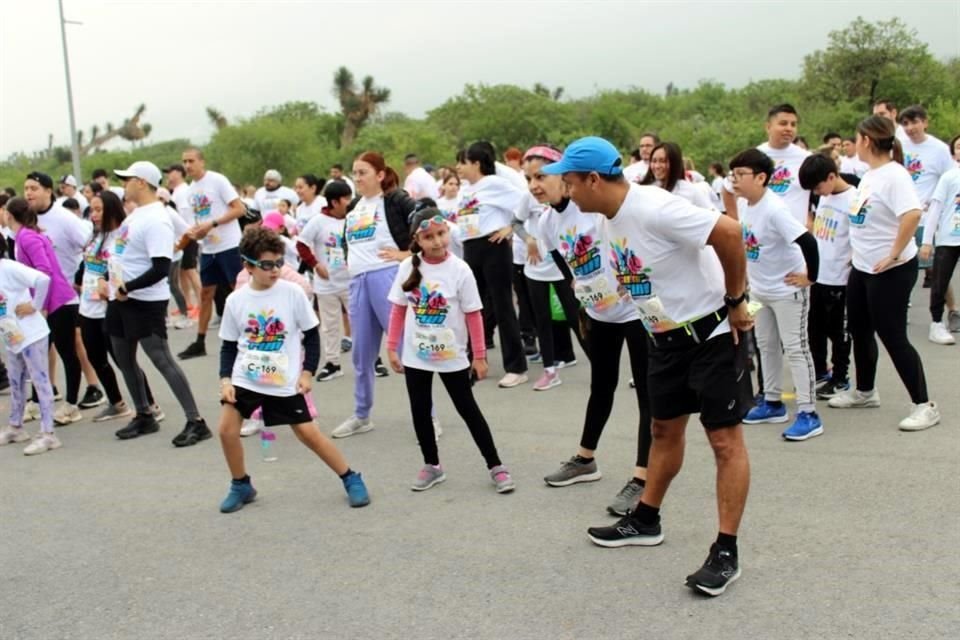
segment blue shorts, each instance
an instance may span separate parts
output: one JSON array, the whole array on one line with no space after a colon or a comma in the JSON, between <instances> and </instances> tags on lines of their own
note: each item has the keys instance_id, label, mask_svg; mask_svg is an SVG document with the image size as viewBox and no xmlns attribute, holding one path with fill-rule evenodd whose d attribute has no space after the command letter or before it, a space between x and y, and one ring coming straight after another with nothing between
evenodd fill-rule
<instances>
[{"instance_id":1,"label":"blue shorts","mask_svg":"<svg viewBox=\"0 0 960 640\"><path fill-rule=\"evenodd\" d=\"M201 283L203 287L225 285L231 287L235 285L237 277L242 267L242 259L238 248L233 248L214 254L200 254L200 271Z\"/></svg>"}]
</instances>

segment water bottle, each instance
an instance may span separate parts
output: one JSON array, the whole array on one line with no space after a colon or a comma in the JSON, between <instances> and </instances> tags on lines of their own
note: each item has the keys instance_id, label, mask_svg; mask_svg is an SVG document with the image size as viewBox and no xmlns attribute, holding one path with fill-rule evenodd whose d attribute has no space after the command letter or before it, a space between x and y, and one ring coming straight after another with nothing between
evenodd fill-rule
<instances>
[{"instance_id":1,"label":"water bottle","mask_svg":"<svg viewBox=\"0 0 960 640\"><path fill-rule=\"evenodd\" d=\"M276 438L276 434L271 427L262 426L260 434L262 460L265 462L273 462L278 460Z\"/></svg>"}]
</instances>

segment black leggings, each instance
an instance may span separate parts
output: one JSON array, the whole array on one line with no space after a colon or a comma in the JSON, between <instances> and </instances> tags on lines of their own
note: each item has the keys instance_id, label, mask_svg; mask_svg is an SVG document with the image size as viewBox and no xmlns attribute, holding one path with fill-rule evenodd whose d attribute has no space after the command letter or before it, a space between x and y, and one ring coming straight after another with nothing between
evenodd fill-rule
<instances>
[{"instance_id":1,"label":"black leggings","mask_svg":"<svg viewBox=\"0 0 960 640\"><path fill-rule=\"evenodd\" d=\"M827 357L827 345L828 337L832 345L832 379L836 382L846 381L848 377L851 345L847 328L846 305L846 287L813 283L810 292L810 306L808 332L810 349L814 364L817 380L828 372Z\"/></svg>"},{"instance_id":2,"label":"black leggings","mask_svg":"<svg viewBox=\"0 0 960 640\"><path fill-rule=\"evenodd\" d=\"M171 295L182 317L186 317L188 312L186 300L183 293L180 284L181 262L179 260L171 263L168 279Z\"/></svg>"},{"instance_id":3,"label":"black leggings","mask_svg":"<svg viewBox=\"0 0 960 640\"><path fill-rule=\"evenodd\" d=\"M530 296L527 285L528 280L524 274L524 265L514 264L512 268L512 279L513 289L517 299L518 319L522 338L525 344L529 344L536 339L536 335L535 322L531 304Z\"/></svg>"},{"instance_id":4,"label":"black leggings","mask_svg":"<svg viewBox=\"0 0 960 640\"><path fill-rule=\"evenodd\" d=\"M438 374L460 416L465 422L489 469L501 464L490 429L472 393L470 368L459 371ZM432 423L432 383L434 372L405 366L406 383L414 426L425 464L439 465L439 456Z\"/></svg>"},{"instance_id":5,"label":"black leggings","mask_svg":"<svg viewBox=\"0 0 960 640\"><path fill-rule=\"evenodd\" d=\"M942 322L946 296L950 286L950 281L960 256L960 246L939 246L934 249L933 270L933 281L931 285L930 300L931 317L934 322Z\"/></svg>"},{"instance_id":6,"label":"black leggings","mask_svg":"<svg viewBox=\"0 0 960 640\"><path fill-rule=\"evenodd\" d=\"M646 468L652 439L651 430L652 422L647 378L649 345L646 332L640 320L619 324L598 321L590 318L587 323L587 341L591 358L591 386L580 446L591 451L596 450L602 433L612 410L618 380L622 347L626 341L640 414L638 429L638 448L636 466Z\"/></svg>"},{"instance_id":7,"label":"black leggings","mask_svg":"<svg viewBox=\"0 0 960 640\"><path fill-rule=\"evenodd\" d=\"M875 387L878 353L875 336L879 336L914 404L928 403L927 389L922 362L918 353L909 341L907 334L907 312L910 295L918 276L918 260L915 258L905 264L878 274L870 274L859 271L856 267L852 268L847 287L847 308L849 329L853 342L857 389L864 392L872 391Z\"/></svg>"},{"instance_id":8,"label":"black leggings","mask_svg":"<svg viewBox=\"0 0 960 640\"><path fill-rule=\"evenodd\" d=\"M179 402L188 420L199 420L200 416L186 376L173 358L166 339L154 334L141 339L122 338L111 336L114 358L124 378L129 392L139 414L145 415L150 413L150 403L147 392L146 379L137 363L136 356L138 344L142 344L148 357L167 382L173 394Z\"/></svg>"},{"instance_id":9,"label":"black leggings","mask_svg":"<svg viewBox=\"0 0 960 640\"><path fill-rule=\"evenodd\" d=\"M107 333L105 320L80 316L80 326L83 343L86 350L89 362L96 372L110 403L117 404L123 400L115 373L108 360L108 354L116 362L110 338ZM144 374L141 368L139 373L142 378L149 405L154 405L155 401Z\"/></svg>"},{"instance_id":10,"label":"black leggings","mask_svg":"<svg viewBox=\"0 0 960 640\"><path fill-rule=\"evenodd\" d=\"M550 286L552 283L563 308L568 324L572 329L585 353L589 354L589 350L584 342L579 330L579 312L580 306L569 283L560 281L554 283L538 281L527 278L527 288L536 325L540 351L544 367L554 366L558 359L557 355L569 356L564 351L572 351L572 346L569 342L569 334L565 343L555 344L550 302Z\"/></svg>"},{"instance_id":11,"label":"black leggings","mask_svg":"<svg viewBox=\"0 0 960 640\"><path fill-rule=\"evenodd\" d=\"M518 320L513 301L512 282L512 246L510 242L491 243L487 237L466 241L464 247L464 259L470 267L476 279L481 300L490 300L497 324L504 370L509 373L521 374L527 371L527 363L523 347Z\"/></svg>"},{"instance_id":12,"label":"black leggings","mask_svg":"<svg viewBox=\"0 0 960 640\"><path fill-rule=\"evenodd\" d=\"M51 341L62 361L66 380L65 399L68 404L77 405L82 374L80 362L76 352L76 333L79 305L74 303L60 307L47 317L47 323L50 330Z\"/></svg>"}]
</instances>

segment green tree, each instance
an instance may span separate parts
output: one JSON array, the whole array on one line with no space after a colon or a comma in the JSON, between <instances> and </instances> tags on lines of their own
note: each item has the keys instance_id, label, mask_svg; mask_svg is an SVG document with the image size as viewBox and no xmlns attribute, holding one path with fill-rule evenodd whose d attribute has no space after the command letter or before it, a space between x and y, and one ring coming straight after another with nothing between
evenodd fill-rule
<instances>
[{"instance_id":1,"label":"green tree","mask_svg":"<svg viewBox=\"0 0 960 640\"><path fill-rule=\"evenodd\" d=\"M370 118L376 114L381 104L388 102L390 97L390 89L376 87L372 76L365 76L359 88L356 83L352 72L345 67L341 67L334 73L333 92L340 104L343 121L343 126L340 138L340 144L342 148L347 147L353 143L359 131Z\"/></svg>"}]
</instances>

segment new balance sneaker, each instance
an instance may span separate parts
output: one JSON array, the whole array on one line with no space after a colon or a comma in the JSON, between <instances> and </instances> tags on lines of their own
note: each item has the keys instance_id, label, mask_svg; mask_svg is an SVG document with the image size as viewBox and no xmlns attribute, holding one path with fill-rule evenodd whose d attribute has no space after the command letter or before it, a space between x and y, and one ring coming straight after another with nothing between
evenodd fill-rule
<instances>
[{"instance_id":1,"label":"new balance sneaker","mask_svg":"<svg viewBox=\"0 0 960 640\"><path fill-rule=\"evenodd\" d=\"M636 508L638 502L643 492L644 486L636 482L634 478L631 478L615 497L613 502L607 506L607 510L610 514L620 516L625 516Z\"/></svg>"},{"instance_id":2,"label":"new balance sneaker","mask_svg":"<svg viewBox=\"0 0 960 640\"><path fill-rule=\"evenodd\" d=\"M378 357L374 365L375 377L385 377L389 376L389 371L385 365L383 364L382 359Z\"/></svg>"},{"instance_id":3,"label":"new balance sneaker","mask_svg":"<svg viewBox=\"0 0 960 640\"><path fill-rule=\"evenodd\" d=\"M939 423L940 421L940 414L936 403L931 402L916 404L910 415L899 423L899 429L903 431L919 431L927 429Z\"/></svg>"},{"instance_id":4,"label":"new balance sneaker","mask_svg":"<svg viewBox=\"0 0 960 640\"><path fill-rule=\"evenodd\" d=\"M370 502L370 496L360 473L352 471L342 480L348 499L349 505L353 508L367 506Z\"/></svg>"},{"instance_id":5,"label":"new balance sneaker","mask_svg":"<svg viewBox=\"0 0 960 640\"><path fill-rule=\"evenodd\" d=\"M717 545L713 544L707 559L701 568L686 578L686 586L697 591L710 596L720 596L730 584L739 578L741 574L737 556L725 549L720 549Z\"/></svg>"},{"instance_id":6,"label":"new balance sneaker","mask_svg":"<svg viewBox=\"0 0 960 640\"><path fill-rule=\"evenodd\" d=\"M82 420L83 416L78 407L75 405L65 403L55 412L54 419L55 424L59 426L64 426Z\"/></svg>"},{"instance_id":7,"label":"new balance sneaker","mask_svg":"<svg viewBox=\"0 0 960 640\"><path fill-rule=\"evenodd\" d=\"M342 353L346 353L351 351L353 344L352 338L348 337L341 338L341 343L340 347Z\"/></svg>"},{"instance_id":8,"label":"new balance sneaker","mask_svg":"<svg viewBox=\"0 0 960 640\"><path fill-rule=\"evenodd\" d=\"M160 429L159 425L152 415L143 415L137 414L129 424L114 433L117 438L123 440L132 439L144 435L155 433Z\"/></svg>"},{"instance_id":9,"label":"new balance sneaker","mask_svg":"<svg viewBox=\"0 0 960 640\"><path fill-rule=\"evenodd\" d=\"M816 396L818 400L828 400L834 397L840 393L849 390L850 386L849 380L837 381L832 379L825 384L817 389Z\"/></svg>"},{"instance_id":10,"label":"new balance sneaker","mask_svg":"<svg viewBox=\"0 0 960 640\"><path fill-rule=\"evenodd\" d=\"M815 412L798 412L795 419L794 423L783 432L782 437L787 440L792 441L801 441L823 434L823 426L819 415Z\"/></svg>"},{"instance_id":11,"label":"new balance sneaker","mask_svg":"<svg viewBox=\"0 0 960 640\"><path fill-rule=\"evenodd\" d=\"M252 419L245 419L242 424L240 431L240 437L248 437L256 434L260 432L263 426L263 420Z\"/></svg>"},{"instance_id":12,"label":"new balance sneaker","mask_svg":"<svg viewBox=\"0 0 960 640\"><path fill-rule=\"evenodd\" d=\"M952 333L956 333L960 332L960 312L956 311L949 311L948 313L947 324L948 328Z\"/></svg>"},{"instance_id":13,"label":"new balance sneaker","mask_svg":"<svg viewBox=\"0 0 960 640\"><path fill-rule=\"evenodd\" d=\"M356 416L351 416L332 431L331 436L335 438L344 438L373 430L374 426L369 417L365 418L359 418Z\"/></svg>"},{"instance_id":14,"label":"new balance sneaker","mask_svg":"<svg viewBox=\"0 0 960 640\"><path fill-rule=\"evenodd\" d=\"M0 446L16 443L24 442L30 439L30 436L23 427L17 428L9 425L0 430Z\"/></svg>"},{"instance_id":15,"label":"new balance sneaker","mask_svg":"<svg viewBox=\"0 0 960 640\"><path fill-rule=\"evenodd\" d=\"M40 419L41 414L39 404L29 400L25 405L24 413L22 421L25 423Z\"/></svg>"},{"instance_id":16,"label":"new balance sneaker","mask_svg":"<svg viewBox=\"0 0 960 640\"><path fill-rule=\"evenodd\" d=\"M417 476L410 488L414 491L425 491L446 480L446 476L444 471L440 465L436 465L427 464L419 471Z\"/></svg>"},{"instance_id":17,"label":"new balance sneaker","mask_svg":"<svg viewBox=\"0 0 960 640\"><path fill-rule=\"evenodd\" d=\"M599 546L610 548L615 548L627 546L655 546L661 544L663 540L662 530L659 522L652 525L644 525L630 515L626 515L611 526L601 527L593 527L588 529L588 536L593 543Z\"/></svg>"},{"instance_id":18,"label":"new balance sneaker","mask_svg":"<svg viewBox=\"0 0 960 640\"><path fill-rule=\"evenodd\" d=\"M515 490L515 483L507 468L502 464L494 467L489 470L490 475L496 489L497 493L508 493Z\"/></svg>"},{"instance_id":19,"label":"new balance sneaker","mask_svg":"<svg viewBox=\"0 0 960 640\"><path fill-rule=\"evenodd\" d=\"M96 386L92 385L88 385L84 395L78 405L80 409L89 409L100 405L106 402L106 399L103 392Z\"/></svg>"},{"instance_id":20,"label":"new balance sneaker","mask_svg":"<svg viewBox=\"0 0 960 640\"><path fill-rule=\"evenodd\" d=\"M507 373L504 377L499 380L498 385L501 388L512 388L528 382L528 376L524 373L516 374L518 373Z\"/></svg>"},{"instance_id":21,"label":"new balance sneaker","mask_svg":"<svg viewBox=\"0 0 960 640\"><path fill-rule=\"evenodd\" d=\"M744 424L781 423L788 422L789 416L786 407L781 402L779 406L775 406L764 400L756 406L751 409L743 420Z\"/></svg>"},{"instance_id":22,"label":"new balance sneaker","mask_svg":"<svg viewBox=\"0 0 960 640\"><path fill-rule=\"evenodd\" d=\"M848 389L832 397L828 402L828 406L832 408L844 409L849 408L880 408L880 398L877 390L873 390L869 392L864 392L854 389Z\"/></svg>"},{"instance_id":23,"label":"new balance sneaker","mask_svg":"<svg viewBox=\"0 0 960 640\"><path fill-rule=\"evenodd\" d=\"M39 433L33 437L31 442L24 450L24 455L30 456L40 454L60 448L62 444L54 433Z\"/></svg>"},{"instance_id":24,"label":"new balance sneaker","mask_svg":"<svg viewBox=\"0 0 960 640\"><path fill-rule=\"evenodd\" d=\"M121 401L115 405L113 404L109 404L105 407L93 418L93 422L102 422L119 418L124 418L132 416L134 412L125 402Z\"/></svg>"},{"instance_id":25,"label":"new balance sneaker","mask_svg":"<svg viewBox=\"0 0 960 640\"><path fill-rule=\"evenodd\" d=\"M205 356L207 355L204 342L195 341L189 345L186 349L178 354L178 358L182 360Z\"/></svg>"},{"instance_id":26,"label":"new balance sneaker","mask_svg":"<svg viewBox=\"0 0 960 640\"><path fill-rule=\"evenodd\" d=\"M331 380L344 376L341 367L328 362L321 369L316 376L316 380L322 382Z\"/></svg>"},{"instance_id":27,"label":"new balance sneaker","mask_svg":"<svg viewBox=\"0 0 960 640\"><path fill-rule=\"evenodd\" d=\"M202 441L212 437L212 433L203 419L200 418L195 420L188 420L184 428L178 435L173 438L172 443L175 447L183 447L192 446Z\"/></svg>"},{"instance_id":28,"label":"new balance sneaker","mask_svg":"<svg viewBox=\"0 0 960 640\"><path fill-rule=\"evenodd\" d=\"M562 463L560 468L555 472L544 477L545 484L555 487L562 487L583 482L590 482L602 479L602 475L597 466L596 460L592 459L588 462L584 462L578 459L578 456L574 456Z\"/></svg>"},{"instance_id":29,"label":"new balance sneaker","mask_svg":"<svg viewBox=\"0 0 960 640\"><path fill-rule=\"evenodd\" d=\"M544 371L540 378L533 384L533 390L538 391L545 391L561 385L562 381L556 371L552 372Z\"/></svg>"},{"instance_id":30,"label":"new balance sneaker","mask_svg":"<svg viewBox=\"0 0 960 640\"><path fill-rule=\"evenodd\" d=\"M249 479L245 482L236 480L232 480L228 494L222 502L220 506L221 513L232 513L239 510L256 499L257 493Z\"/></svg>"},{"instance_id":31,"label":"new balance sneaker","mask_svg":"<svg viewBox=\"0 0 960 640\"><path fill-rule=\"evenodd\" d=\"M930 342L941 345L952 345L957 342L943 322L932 322L929 329L928 338Z\"/></svg>"}]
</instances>

